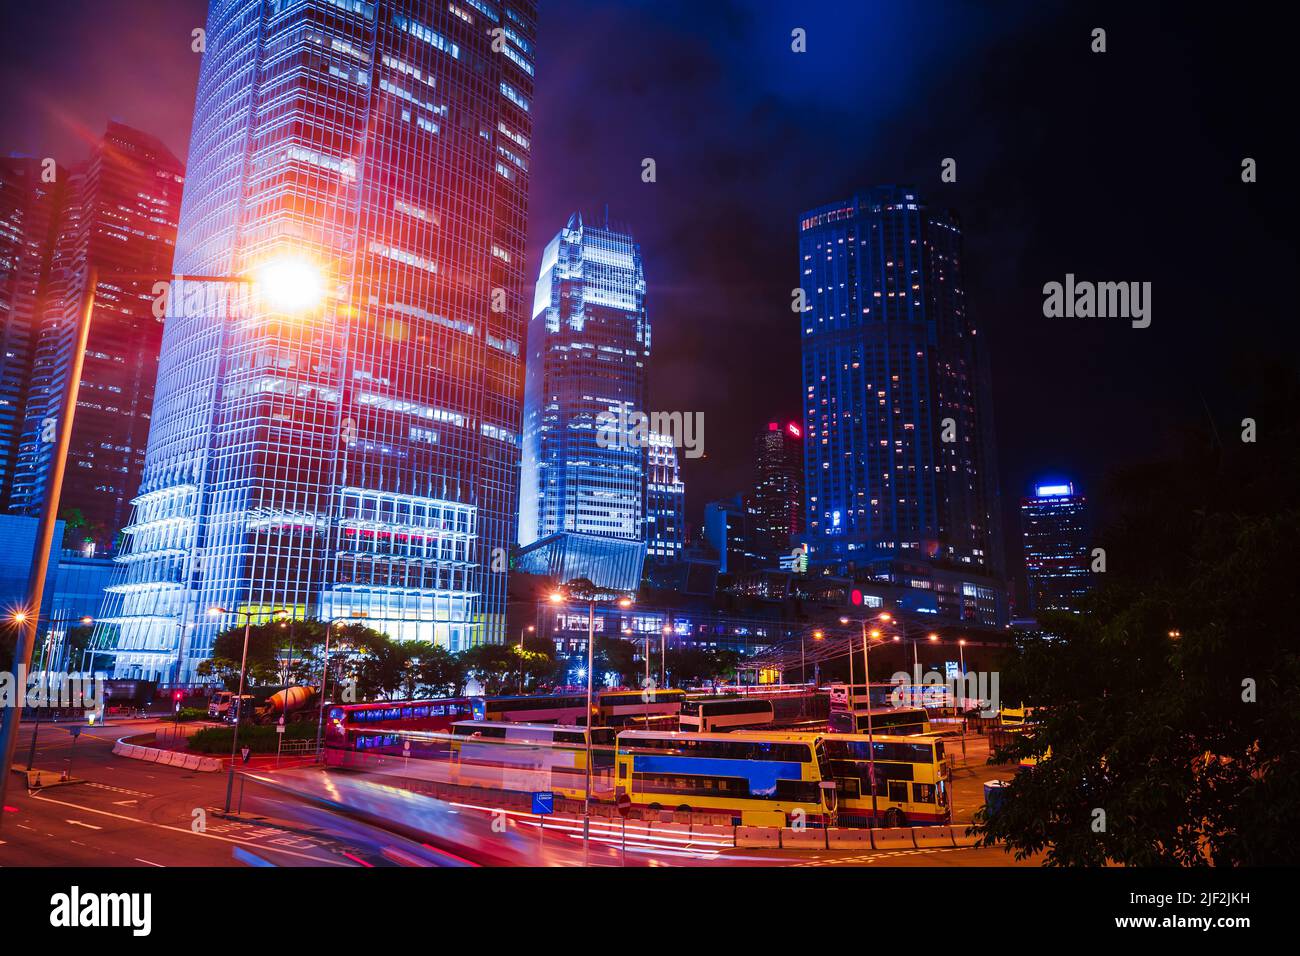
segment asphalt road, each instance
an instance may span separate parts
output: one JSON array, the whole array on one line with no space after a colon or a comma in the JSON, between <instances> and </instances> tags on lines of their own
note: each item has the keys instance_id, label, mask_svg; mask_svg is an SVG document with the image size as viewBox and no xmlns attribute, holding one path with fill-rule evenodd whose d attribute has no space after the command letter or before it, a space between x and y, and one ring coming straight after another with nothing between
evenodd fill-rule
<instances>
[{"instance_id":1,"label":"asphalt road","mask_svg":"<svg viewBox=\"0 0 1300 956\"><path fill-rule=\"evenodd\" d=\"M448 804L396 790L362 775L309 768L252 771L243 778L242 810L263 819L226 820L211 811L225 802L226 774L189 771L118 757L110 752L116 738L166 727L166 721L117 723L86 730L74 741L66 725L41 725L35 767L56 773L66 768L83 781L27 793L22 776L13 773L0 834L0 866L245 866L252 857L276 866L464 865L466 858L490 864L579 865L587 858L593 865L706 866L930 866L934 867L1036 865L1036 860L1018 862L998 848L940 848L885 851L839 850L756 850L638 836L633 827L627 840L619 824L597 819L588 853L583 854L581 826L553 820L543 832L528 814L511 814L494 821L490 808ZM1009 769L982 766L987 750L982 741L968 741L967 758L954 772L954 820L965 822L982 802L982 781L1009 774ZM31 726L24 725L16 760L25 765ZM238 805L242 781L237 777L233 793Z\"/></svg>"}]
</instances>

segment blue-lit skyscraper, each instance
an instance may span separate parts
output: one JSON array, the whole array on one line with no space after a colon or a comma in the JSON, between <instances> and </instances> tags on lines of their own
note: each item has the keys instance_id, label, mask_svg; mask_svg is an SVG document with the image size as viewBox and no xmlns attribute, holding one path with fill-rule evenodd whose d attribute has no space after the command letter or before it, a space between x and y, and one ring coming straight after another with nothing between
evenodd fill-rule
<instances>
[{"instance_id":1,"label":"blue-lit skyscraper","mask_svg":"<svg viewBox=\"0 0 1300 956\"><path fill-rule=\"evenodd\" d=\"M1022 534L1030 608L1033 612L1076 609L1077 601L1091 588L1086 502L1085 496L1076 494L1072 482L1035 485L1035 494L1021 499Z\"/></svg>"},{"instance_id":2,"label":"blue-lit skyscraper","mask_svg":"<svg viewBox=\"0 0 1300 956\"><path fill-rule=\"evenodd\" d=\"M506 549L513 539L517 485L520 358L527 311L522 297L536 12L533 0L211 0L175 264L177 274L220 276L316 271L323 275L324 303L303 313L283 309L261 296L246 308L234 293L169 302L152 429L120 580L110 592L99 636L116 648L118 674L171 674L178 658L186 678L236 616L206 614L212 606L267 616L276 608L327 619L357 615L397 638L422 638L452 649L502 638Z\"/></svg>"},{"instance_id":3,"label":"blue-lit skyscraper","mask_svg":"<svg viewBox=\"0 0 1300 956\"><path fill-rule=\"evenodd\" d=\"M639 247L628 232L574 215L545 248L528 332L520 496L519 543L525 547L559 533L634 543L644 556L648 432L635 424L645 412L647 364L651 345L645 298L646 287Z\"/></svg>"},{"instance_id":4,"label":"blue-lit skyscraper","mask_svg":"<svg viewBox=\"0 0 1300 956\"><path fill-rule=\"evenodd\" d=\"M813 561L911 585L926 566L952 568L990 577L987 583L961 584L962 593L939 596L940 613L970 616L964 610L997 597L975 592L1000 588L999 525L988 376L977 330L967 315L962 277L962 226L952 214L927 208L911 187L884 186L813 210L802 216L799 228L800 284L807 299L801 322L805 419L804 468L808 539Z\"/></svg>"}]
</instances>

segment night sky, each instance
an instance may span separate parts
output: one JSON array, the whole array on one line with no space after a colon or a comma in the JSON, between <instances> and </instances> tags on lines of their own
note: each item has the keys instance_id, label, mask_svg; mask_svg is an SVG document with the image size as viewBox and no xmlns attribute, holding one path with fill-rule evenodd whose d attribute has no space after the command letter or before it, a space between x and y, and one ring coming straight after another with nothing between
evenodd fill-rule
<instances>
[{"instance_id":1,"label":"night sky","mask_svg":"<svg viewBox=\"0 0 1300 956\"><path fill-rule=\"evenodd\" d=\"M684 462L690 516L697 521L704 503L749 483L752 434L771 416L800 417L799 337L789 297L798 280L795 226L800 212L876 183L913 183L930 203L952 206L965 221L967 303L990 348L1008 544L1016 544L1015 503L1037 477L1067 477L1094 494L1113 468L1163 451L1178 425L1211 414L1228 426L1251 412L1226 376L1240 356L1264 353L1295 359L1296 201L1289 169L1293 123L1290 35L1250 3L1201 14L1186 4L934 3L541 0L530 217L532 275L544 244L576 208L631 228L643 247L654 338L651 408L704 412L707 458ZM46 0L0 13L0 149L77 162L110 116L157 134L185 157L199 57L190 51L190 30L204 22L204 0ZM1136 330L1123 319L1049 319L1042 317L1043 284L1071 272L1083 280L1153 282L1151 328ZM1242 184L1239 165L1246 155L1259 161L1259 183ZM1093 27L1107 29L1108 53L1089 52ZM957 183L940 183L942 158L957 159ZM808 52L791 52L791 29L806 29ZM657 160L658 183L640 181L644 157Z\"/></svg>"}]
</instances>

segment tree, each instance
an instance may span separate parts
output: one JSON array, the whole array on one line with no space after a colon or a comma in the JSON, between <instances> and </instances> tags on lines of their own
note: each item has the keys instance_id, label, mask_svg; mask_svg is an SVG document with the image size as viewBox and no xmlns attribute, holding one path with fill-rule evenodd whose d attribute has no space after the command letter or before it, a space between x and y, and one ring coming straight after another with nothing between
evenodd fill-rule
<instances>
[{"instance_id":1,"label":"tree","mask_svg":"<svg viewBox=\"0 0 1300 956\"><path fill-rule=\"evenodd\" d=\"M520 659L516 647L500 644L481 644L464 650L459 654L468 674L484 686L485 695L497 695L509 692L509 687L517 687Z\"/></svg>"},{"instance_id":2,"label":"tree","mask_svg":"<svg viewBox=\"0 0 1300 956\"><path fill-rule=\"evenodd\" d=\"M1250 404L1265 438L1247 443L1236 435L1192 434L1181 454L1124 473L1114 482L1119 515L1103 537L1109 569L1080 614L1046 616L1043 625L1053 636L1021 636L1003 682L1003 698L1042 708L1035 733L994 755L995 760L1051 753L1012 781L1002 810L976 817L984 841L1003 840L1019 856L1045 850L1049 865L1097 865L1111 860L1134 865L1250 865L1295 863L1300 856L1294 836L1300 825L1300 657L1292 638L1288 596L1295 593L1293 549L1300 536L1300 442L1294 413L1300 393L1294 371L1277 371L1257 378L1280 385Z\"/></svg>"}]
</instances>

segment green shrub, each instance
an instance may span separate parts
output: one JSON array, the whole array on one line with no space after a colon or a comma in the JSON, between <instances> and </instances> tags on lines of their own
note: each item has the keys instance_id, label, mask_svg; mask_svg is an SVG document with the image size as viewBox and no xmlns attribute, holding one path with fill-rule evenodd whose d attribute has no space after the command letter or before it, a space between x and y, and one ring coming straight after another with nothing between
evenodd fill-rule
<instances>
[{"instance_id":1,"label":"green shrub","mask_svg":"<svg viewBox=\"0 0 1300 956\"><path fill-rule=\"evenodd\" d=\"M216 727L198 730L189 738L188 748L191 752L207 754L230 754L234 727ZM277 735L275 725L245 725L240 728L239 740L240 748L249 747L254 754L274 754L277 750ZM286 740L315 739L317 728L315 722L288 723L284 736Z\"/></svg>"}]
</instances>

